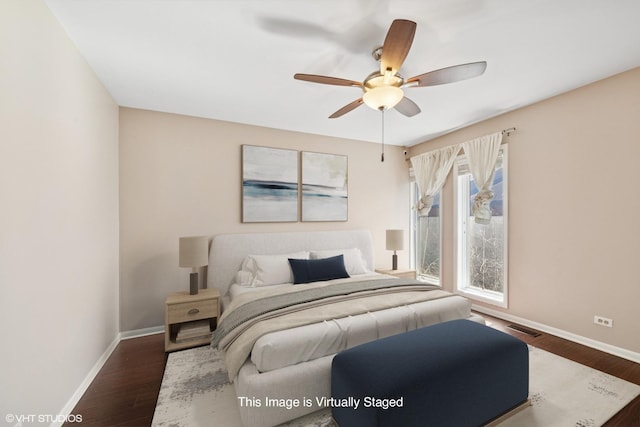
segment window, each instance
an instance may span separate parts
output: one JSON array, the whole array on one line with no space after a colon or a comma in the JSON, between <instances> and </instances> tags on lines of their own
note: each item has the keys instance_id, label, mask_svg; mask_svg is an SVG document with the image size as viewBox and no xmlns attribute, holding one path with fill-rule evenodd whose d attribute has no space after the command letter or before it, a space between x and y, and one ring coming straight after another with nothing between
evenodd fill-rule
<instances>
[{"instance_id":1,"label":"window","mask_svg":"<svg viewBox=\"0 0 640 427\"><path fill-rule=\"evenodd\" d=\"M454 165L455 216L456 270L456 290L470 298L506 307L507 303L507 228L508 221L507 212L507 147L503 146L498 157L492 187L494 197L490 205L492 216L490 223L485 225L476 223L471 209L475 195L479 191L469 170L466 156L460 156Z\"/></svg>"},{"instance_id":2,"label":"window","mask_svg":"<svg viewBox=\"0 0 640 427\"><path fill-rule=\"evenodd\" d=\"M440 286L441 234L440 207L440 192L435 196L433 205L428 216L419 216L417 210L413 210L411 229L413 231L412 240L414 269L416 270L416 275L417 279ZM417 184L415 182L412 186L412 204L415 206L419 199L419 192Z\"/></svg>"}]
</instances>

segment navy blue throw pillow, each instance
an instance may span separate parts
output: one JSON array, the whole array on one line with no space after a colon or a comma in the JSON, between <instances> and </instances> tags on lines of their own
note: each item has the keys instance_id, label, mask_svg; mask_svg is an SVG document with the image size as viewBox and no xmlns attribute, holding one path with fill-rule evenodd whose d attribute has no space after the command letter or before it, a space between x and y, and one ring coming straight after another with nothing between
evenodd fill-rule
<instances>
[{"instance_id":1,"label":"navy blue throw pillow","mask_svg":"<svg viewBox=\"0 0 640 427\"><path fill-rule=\"evenodd\" d=\"M346 270L343 254L334 257L319 259L288 259L294 276L294 284L299 284L343 278L348 278L350 277Z\"/></svg>"}]
</instances>

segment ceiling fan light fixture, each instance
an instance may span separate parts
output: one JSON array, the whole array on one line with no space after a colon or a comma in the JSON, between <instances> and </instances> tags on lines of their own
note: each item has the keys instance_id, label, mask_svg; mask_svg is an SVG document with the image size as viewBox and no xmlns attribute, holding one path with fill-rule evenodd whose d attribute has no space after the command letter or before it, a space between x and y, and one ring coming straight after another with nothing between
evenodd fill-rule
<instances>
[{"instance_id":1,"label":"ceiling fan light fixture","mask_svg":"<svg viewBox=\"0 0 640 427\"><path fill-rule=\"evenodd\" d=\"M399 103L404 96L404 94L401 88L394 86L378 86L367 90L366 91L363 96L363 100L366 105L375 110L388 109L392 108Z\"/></svg>"}]
</instances>

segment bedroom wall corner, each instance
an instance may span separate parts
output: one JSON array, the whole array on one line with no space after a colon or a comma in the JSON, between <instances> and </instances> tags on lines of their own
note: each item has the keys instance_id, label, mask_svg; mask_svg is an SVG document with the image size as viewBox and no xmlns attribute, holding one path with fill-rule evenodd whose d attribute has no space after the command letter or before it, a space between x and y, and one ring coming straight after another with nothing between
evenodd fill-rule
<instances>
[{"instance_id":1,"label":"bedroom wall corner","mask_svg":"<svg viewBox=\"0 0 640 427\"><path fill-rule=\"evenodd\" d=\"M408 166L401 147L386 146L385 163L380 163L380 144L314 135L144 110L120 108L120 162L121 332L164 325L164 300L169 293L188 289L188 271L178 267L178 236L211 235L223 233L327 230L365 228L371 230L375 247L376 267L390 267L391 253L385 250L385 229L402 228L408 231L410 215ZM241 223L241 144L348 155L349 214L346 222ZM409 255L408 250L399 252L400 264L409 267Z\"/></svg>"},{"instance_id":2,"label":"bedroom wall corner","mask_svg":"<svg viewBox=\"0 0 640 427\"><path fill-rule=\"evenodd\" d=\"M118 106L77 50L44 2L38 0L0 1L0 184L0 280L2 292L0 299L0 323L2 327L3 350L0 355L0 413L7 415L49 414L53 417L65 414L87 377L118 337Z\"/></svg>"}]
</instances>

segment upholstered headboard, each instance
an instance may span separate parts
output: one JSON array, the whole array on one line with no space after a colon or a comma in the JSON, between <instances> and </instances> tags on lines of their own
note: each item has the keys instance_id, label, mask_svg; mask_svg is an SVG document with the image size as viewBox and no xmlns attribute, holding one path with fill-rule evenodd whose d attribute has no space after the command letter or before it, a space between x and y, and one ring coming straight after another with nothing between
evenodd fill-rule
<instances>
[{"instance_id":1,"label":"upholstered headboard","mask_svg":"<svg viewBox=\"0 0 640 427\"><path fill-rule=\"evenodd\" d=\"M361 229L359 230L329 231L297 232L268 233L222 234L213 237L209 256L207 276L207 287L219 289L222 296L226 295L229 287L232 283L245 257L250 254L282 254L305 250L319 250L360 248L368 270L373 270L374 264L373 246L371 234L368 230Z\"/></svg>"}]
</instances>

